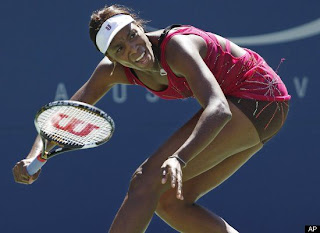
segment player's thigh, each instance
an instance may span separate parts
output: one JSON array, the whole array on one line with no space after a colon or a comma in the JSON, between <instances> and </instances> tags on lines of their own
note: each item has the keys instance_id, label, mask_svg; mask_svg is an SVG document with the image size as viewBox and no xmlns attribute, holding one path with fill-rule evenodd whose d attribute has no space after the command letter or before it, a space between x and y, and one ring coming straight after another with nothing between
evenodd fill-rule
<instances>
[{"instance_id":1,"label":"player's thigh","mask_svg":"<svg viewBox=\"0 0 320 233\"><path fill-rule=\"evenodd\" d=\"M183 173L184 181L188 180L206 171L220 163L222 161L230 156L255 146L260 143L260 139L255 127L252 123L242 111L229 101L229 105L232 113L232 118L225 126L211 143L200 153L192 160L188 162L187 168L184 168Z\"/></svg>"},{"instance_id":2,"label":"player's thigh","mask_svg":"<svg viewBox=\"0 0 320 233\"><path fill-rule=\"evenodd\" d=\"M192 160L188 162L187 167L183 171L184 180L187 180L200 174L214 166L227 157L238 152L251 147L259 143L260 141L257 131L245 114L233 104L229 102L230 109L232 113L232 118L219 133L215 139L200 153ZM160 181L159 177L161 170L160 168L165 160L177 150L185 142L192 132L203 110L201 110L182 127L171 136L161 147L138 168L133 177L138 177L136 176L143 173L143 177L144 183L148 182L158 186L158 182L153 181Z\"/></svg>"},{"instance_id":3,"label":"player's thigh","mask_svg":"<svg viewBox=\"0 0 320 233\"><path fill-rule=\"evenodd\" d=\"M176 199L176 189L171 189L167 190L161 197L159 203L157 211L159 214L163 213L163 209L169 209L174 205L184 205L187 203L191 204L193 203L202 196L211 190L217 187L231 176L243 165L258 151L264 146L261 142L255 146L233 155L224 160L212 168L205 172L183 183L183 189L184 203Z\"/></svg>"},{"instance_id":4,"label":"player's thigh","mask_svg":"<svg viewBox=\"0 0 320 233\"><path fill-rule=\"evenodd\" d=\"M237 153L227 158L212 168L205 172L189 180L184 183L184 187L185 195L187 196L189 195L196 200L211 190L217 187L231 176L238 170L256 153L264 146L261 142L255 146L245 150Z\"/></svg>"}]
</instances>

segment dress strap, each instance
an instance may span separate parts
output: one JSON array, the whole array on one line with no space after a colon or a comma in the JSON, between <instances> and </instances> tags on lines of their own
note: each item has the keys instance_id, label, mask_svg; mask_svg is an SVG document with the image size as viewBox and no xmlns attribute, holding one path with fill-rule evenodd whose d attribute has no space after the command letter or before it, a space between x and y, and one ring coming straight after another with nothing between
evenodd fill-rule
<instances>
[{"instance_id":1,"label":"dress strap","mask_svg":"<svg viewBox=\"0 0 320 233\"><path fill-rule=\"evenodd\" d=\"M227 38L226 40L226 52L231 53L231 47L230 42Z\"/></svg>"},{"instance_id":2,"label":"dress strap","mask_svg":"<svg viewBox=\"0 0 320 233\"><path fill-rule=\"evenodd\" d=\"M182 25L180 24L174 24L172 25L171 25L165 28L159 38L158 41L157 53L159 61L160 61L161 57L161 45L165 37L166 37L170 30L176 27L180 27Z\"/></svg>"}]
</instances>

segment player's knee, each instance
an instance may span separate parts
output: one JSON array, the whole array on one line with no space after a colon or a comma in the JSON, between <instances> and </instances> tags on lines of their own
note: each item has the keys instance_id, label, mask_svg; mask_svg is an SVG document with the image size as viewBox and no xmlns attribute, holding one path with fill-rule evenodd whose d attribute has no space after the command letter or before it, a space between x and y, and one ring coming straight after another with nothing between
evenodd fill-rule
<instances>
[{"instance_id":1,"label":"player's knee","mask_svg":"<svg viewBox=\"0 0 320 233\"><path fill-rule=\"evenodd\" d=\"M132 177L130 183L129 190L128 192L133 195L133 194L138 195L146 195L151 194L155 192L160 191L160 176L157 183L156 178L154 174L150 174L144 173L142 167L139 167L135 172Z\"/></svg>"},{"instance_id":2,"label":"player's knee","mask_svg":"<svg viewBox=\"0 0 320 233\"><path fill-rule=\"evenodd\" d=\"M171 189L173 190L168 191L162 195L159 201L156 212L160 215L164 215L168 217L171 216L175 217L178 213L183 212L188 208L192 207L192 205L194 205L196 199L195 199L194 195L190 195L186 193L184 193L184 200L181 200L183 201L177 199L175 194L175 190Z\"/></svg>"},{"instance_id":3,"label":"player's knee","mask_svg":"<svg viewBox=\"0 0 320 233\"><path fill-rule=\"evenodd\" d=\"M177 212L180 212L182 208L183 209L184 201L174 200L177 198L172 198L164 199L166 198L161 198L158 203L157 210L156 208L156 213L161 216L166 216L168 219L168 217L177 215Z\"/></svg>"},{"instance_id":4,"label":"player's knee","mask_svg":"<svg viewBox=\"0 0 320 233\"><path fill-rule=\"evenodd\" d=\"M129 191L130 193L138 191L138 189L142 189L143 187L143 179L144 179L143 177L142 168L138 168L134 173L131 178L130 182Z\"/></svg>"}]
</instances>

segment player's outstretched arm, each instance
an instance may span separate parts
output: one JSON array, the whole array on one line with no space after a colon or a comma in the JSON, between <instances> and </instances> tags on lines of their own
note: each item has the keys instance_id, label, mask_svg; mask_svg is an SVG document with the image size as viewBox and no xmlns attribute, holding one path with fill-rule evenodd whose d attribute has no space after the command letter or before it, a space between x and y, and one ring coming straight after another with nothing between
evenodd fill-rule
<instances>
[{"instance_id":1,"label":"player's outstretched arm","mask_svg":"<svg viewBox=\"0 0 320 233\"><path fill-rule=\"evenodd\" d=\"M128 84L122 67L119 65L116 66L106 58L104 58L97 66L89 80L73 95L71 99L91 104L97 103L112 87L114 85L119 83ZM15 164L13 168L13 174L15 182L25 184L32 184L39 177L40 171L31 176L28 173L26 167L43 151L43 144L41 139L38 135L31 149L26 158L22 160ZM47 146L47 150L50 150L54 145L50 144Z\"/></svg>"}]
</instances>

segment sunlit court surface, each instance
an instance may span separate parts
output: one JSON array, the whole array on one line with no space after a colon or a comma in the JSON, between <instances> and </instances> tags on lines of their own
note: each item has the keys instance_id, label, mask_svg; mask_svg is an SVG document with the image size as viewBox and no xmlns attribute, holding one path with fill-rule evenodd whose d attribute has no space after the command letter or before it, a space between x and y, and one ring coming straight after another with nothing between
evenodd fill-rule
<instances>
[{"instance_id":1,"label":"sunlit court surface","mask_svg":"<svg viewBox=\"0 0 320 233\"><path fill-rule=\"evenodd\" d=\"M197 197L195 203L217 214L240 233L301 232L315 232L320 224L320 188L315 185L319 182L318 166L320 159L316 150L318 141L320 112L318 108L318 67L320 43L320 1L301 2L275 1L254 3L246 0L239 2L213 1L165 1L157 2L124 0L112 3L98 0L74 2L63 1L47 2L18 0L13 2L3 2L0 12L3 32L0 49L1 79L0 92L4 105L1 112L0 131L2 154L0 174L2 178L2 189L0 196L0 230L5 233L31 232L38 233L108 232L131 184L131 180L138 167L160 148L174 133L194 116L201 108L197 98L170 100L162 99L138 85L114 85L96 105L113 118L115 125L114 133L108 142L98 147L86 150L79 150L59 155L45 164L37 180L31 186L15 183L12 171L15 164L27 156L37 135L34 125L35 114L44 105L54 101L67 100L89 79L98 64L104 56L96 49L89 36L89 22L92 12L108 4L120 4L132 8L141 18L146 20L146 30L151 31L165 28L173 24L192 25L203 30L222 36L242 47L259 53L283 81L291 97L288 116L278 134L264 145L254 156L229 178L202 197ZM146 232L155 233L166 233L183 232L172 229L161 217L161 210L153 215ZM58 126L74 134L80 134L87 125L67 121ZM149 203L142 201L136 203L136 213L127 216L123 224L127 224ZM185 178L193 176L192 163L188 161L183 173ZM179 201L172 192L175 200L185 204L188 200L189 186L184 182L182 189L185 195L184 202ZM203 156L203 169L207 163L215 163L209 157ZM262 106L253 105L255 117L259 115ZM276 91L270 83L266 90L266 95ZM166 210L171 211L169 199L165 206ZM161 162L159 166L159 183L161 183ZM225 143L225 151L231 150L221 138L220 143ZM228 128L229 132L238 133L237 129ZM185 224L190 224L190 218L186 216ZM218 143L212 150L221 150ZM243 142L243 148L246 141L241 138L236 142ZM208 177L203 176L195 185ZM156 186L152 182L149 191ZM160 80L161 85L165 85L165 80ZM211 180L220 180L215 175ZM245 128L244 123L237 126ZM93 126L88 134L95 130ZM279 105L280 110L285 106Z\"/></svg>"}]
</instances>

